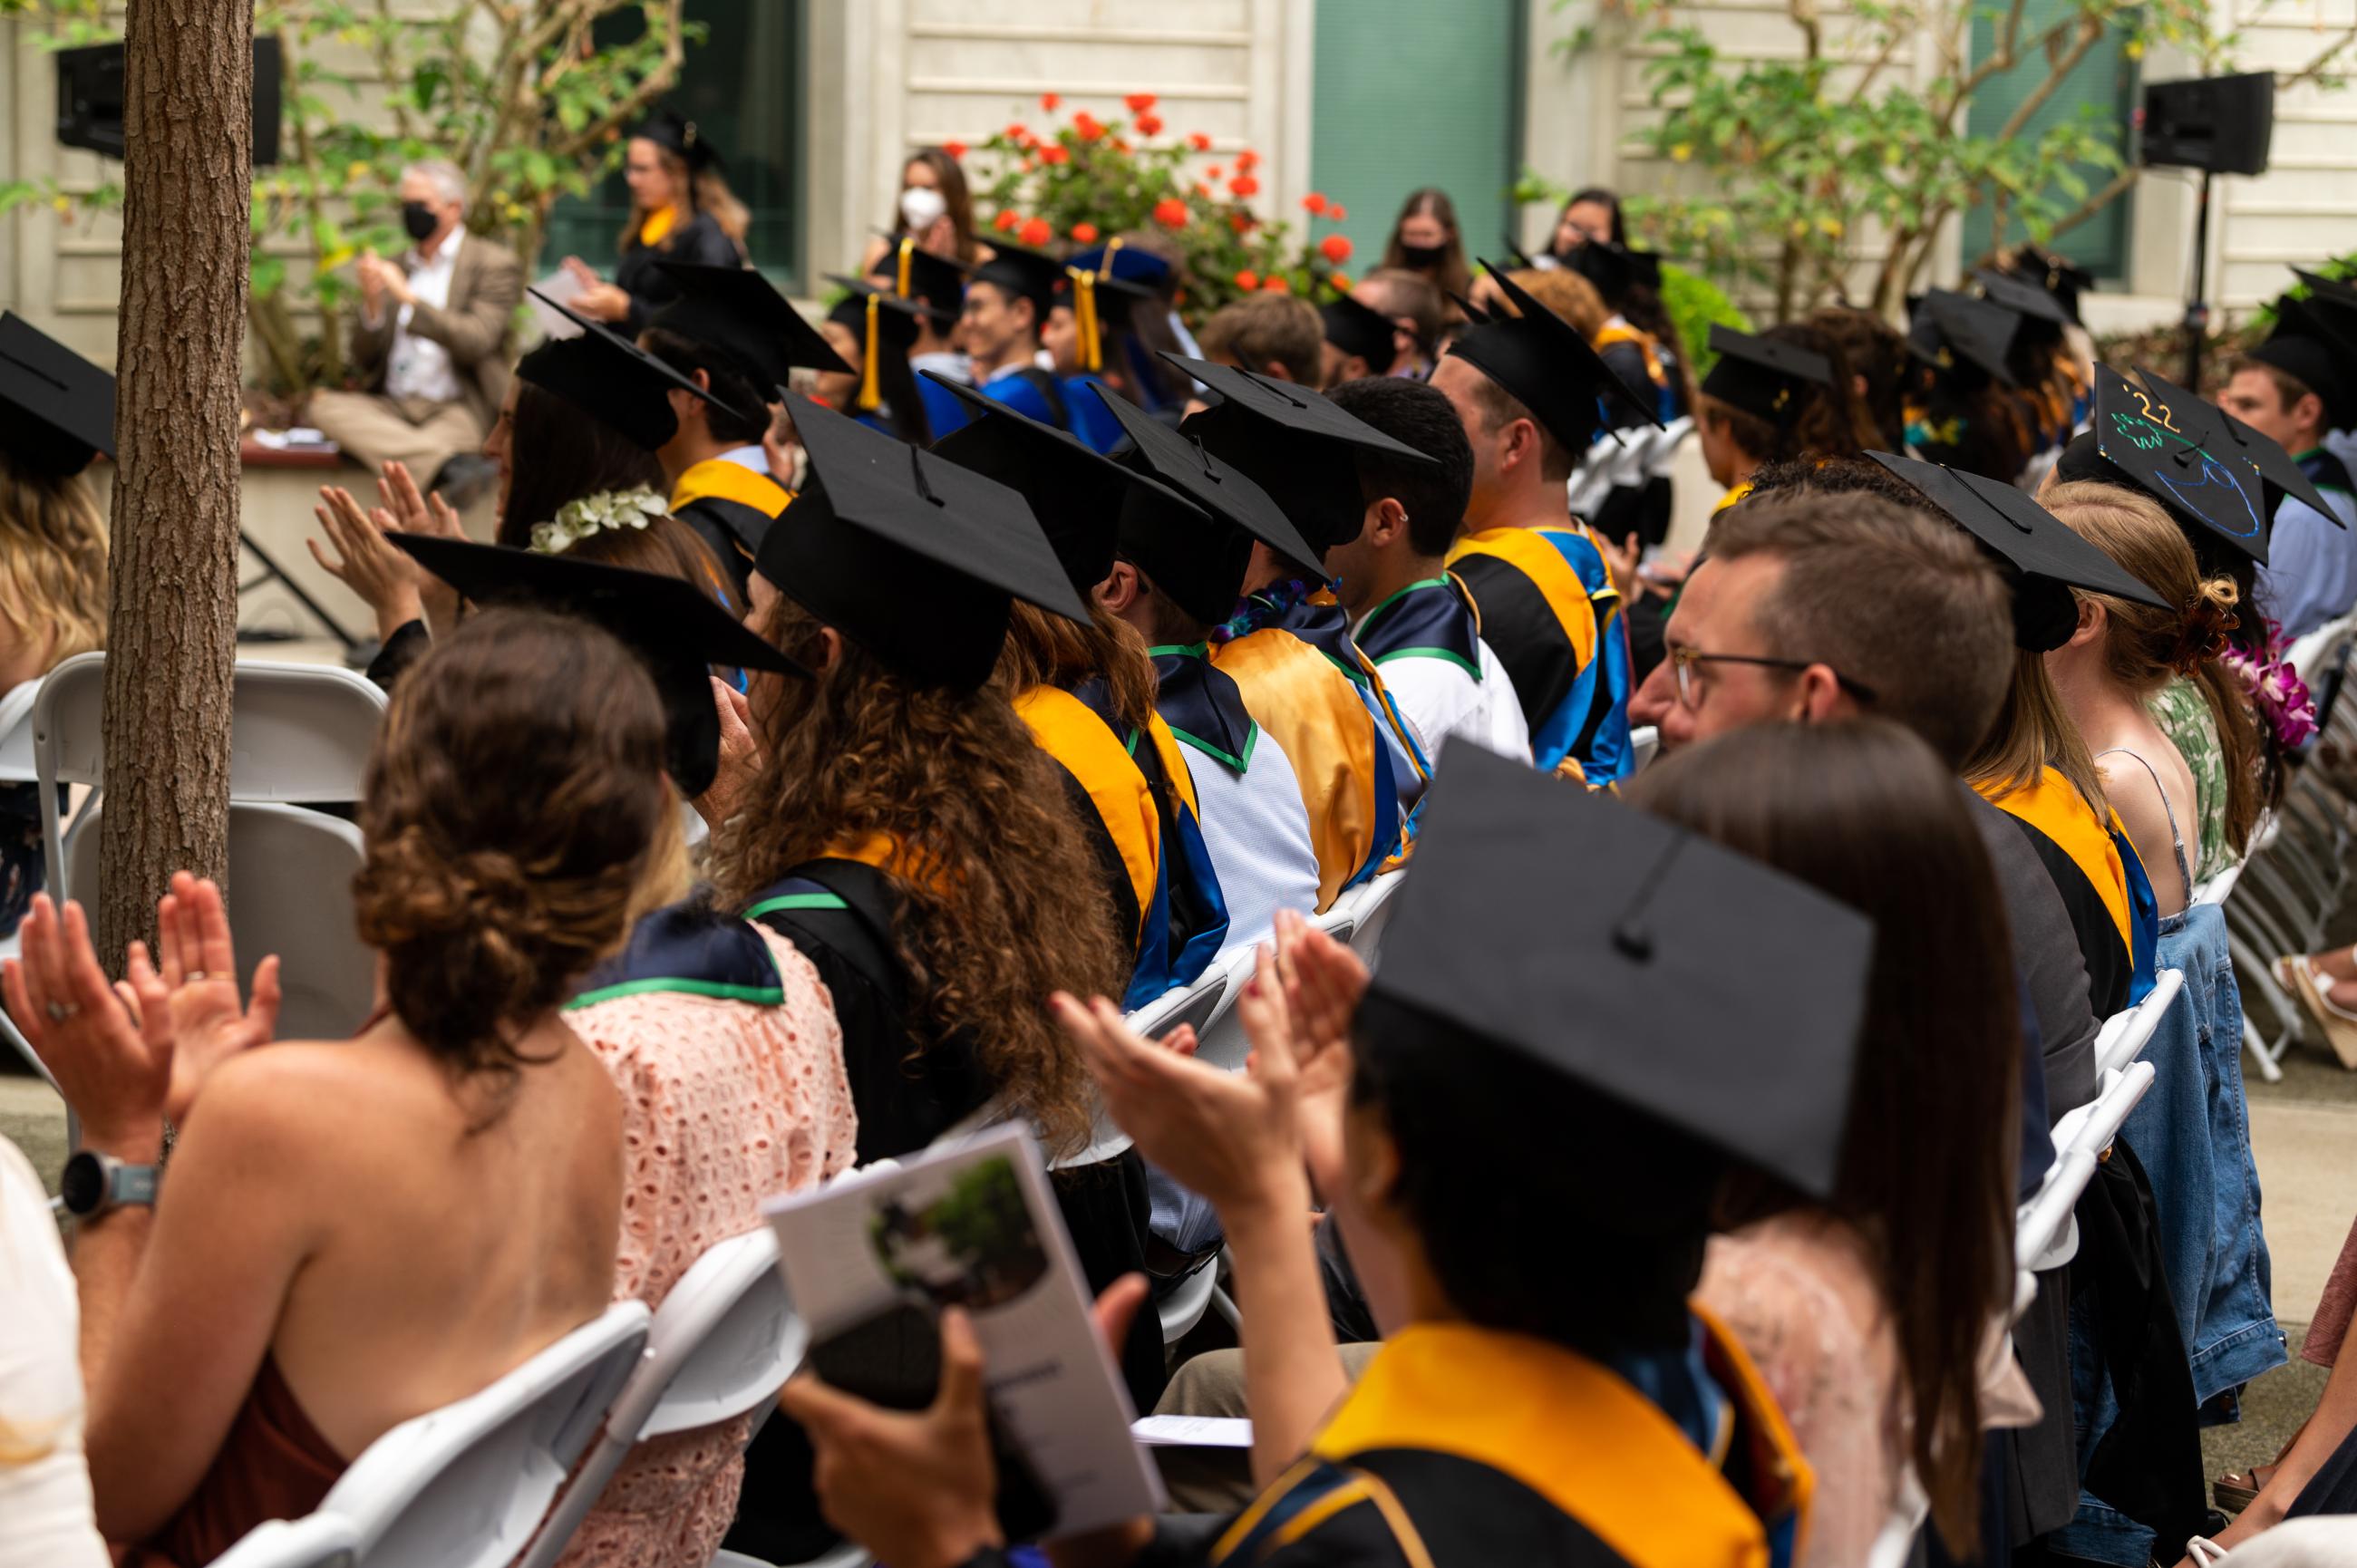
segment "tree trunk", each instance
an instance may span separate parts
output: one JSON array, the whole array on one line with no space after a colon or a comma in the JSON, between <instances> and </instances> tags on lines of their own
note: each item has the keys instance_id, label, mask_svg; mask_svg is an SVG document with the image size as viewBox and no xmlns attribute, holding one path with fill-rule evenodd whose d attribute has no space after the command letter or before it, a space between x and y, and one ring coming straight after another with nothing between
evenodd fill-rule
<instances>
[{"instance_id":1,"label":"tree trunk","mask_svg":"<svg viewBox=\"0 0 2357 1568\"><path fill-rule=\"evenodd\" d=\"M105 689L104 774L99 950L113 970L131 937L154 938L154 903L178 868L220 878L225 874L240 503L239 396L248 285L253 0L130 0L125 34L125 166L109 640Z\"/></svg>"}]
</instances>

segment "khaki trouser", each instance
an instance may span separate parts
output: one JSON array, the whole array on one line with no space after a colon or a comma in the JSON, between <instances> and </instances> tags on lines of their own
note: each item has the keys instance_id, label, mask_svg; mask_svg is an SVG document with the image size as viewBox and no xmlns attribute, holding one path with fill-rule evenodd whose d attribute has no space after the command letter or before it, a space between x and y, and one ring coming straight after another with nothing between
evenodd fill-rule
<instances>
[{"instance_id":1,"label":"khaki trouser","mask_svg":"<svg viewBox=\"0 0 2357 1568\"><path fill-rule=\"evenodd\" d=\"M309 423L337 443L348 459L374 472L394 460L404 463L421 489L430 485L444 463L455 455L478 452L488 431L465 402L443 403L414 398L396 399L379 393L323 390L312 393L307 414Z\"/></svg>"},{"instance_id":2,"label":"khaki trouser","mask_svg":"<svg viewBox=\"0 0 2357 1568\"><path fill-rule=\"evenodd\" d=\"M1249 1453L1245 1450L1157 1446L1149 1450L1158 1464L1175 1512L1231 1513L1248 1506L1258 1492L1251 1478ZM1156 1408L1156 1414L1224 1417L1248 1417L1243 1381L1243 1352L1236 1348L1202 1353L1179 1366ZM1339 1346L1345 1371L1353 1384L1382 1346L1377 1342Z\"/></svg>"}]
</instances>

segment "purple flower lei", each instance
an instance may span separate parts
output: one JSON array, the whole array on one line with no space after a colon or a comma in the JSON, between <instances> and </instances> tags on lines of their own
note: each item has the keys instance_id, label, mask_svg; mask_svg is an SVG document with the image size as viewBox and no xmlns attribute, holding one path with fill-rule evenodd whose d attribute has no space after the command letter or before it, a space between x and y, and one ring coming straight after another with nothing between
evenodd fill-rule
<instances>
[{"instance_id":1,"label":"purple flower lei","mask_svg":"<svg viewBox=\"0 0 2357 1568\"><path fill-rule=\"evenodd\" d=\"M2289 751L2304 744L2319 731L2314 699L2296 669L2284 657L2280 628L2273 619L2267 619L2262 650L2255 655L2246 649L2230 646L2221 657L2221 663L2234 674L2282 747Z\"/></svg>"}]
</instances>

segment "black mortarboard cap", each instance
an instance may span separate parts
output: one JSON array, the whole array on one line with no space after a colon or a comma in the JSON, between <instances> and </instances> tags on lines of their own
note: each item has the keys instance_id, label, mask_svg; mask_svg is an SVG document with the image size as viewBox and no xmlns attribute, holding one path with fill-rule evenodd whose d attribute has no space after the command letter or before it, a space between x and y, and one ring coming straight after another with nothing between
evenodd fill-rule
<instances>
[{"instance_id":1,"label":"black mortarboard cap","mask_svg":"<svg viewBox=\"0 0 2357 1568\"><path fill-rule=\"evenodd\" d=\"M2083 294L2093 291L2095 281L2093 273L2059 254L2027 243L2017 251L2010 271L2043 290L2057 302L2072 324L2083 321L2080 302Z\"/></svg>"},{"instance_id":2,"label":"black mortarboard cap","mask_svg":"<svg viewBox=\"0 0 2357 1568\"><path fill-rule=\"evenodd\" d=\"M2099 363L2094 368L2090 428L2066 446L2055 470L2062 479L2093 479L2144 491L2162 505L2190 535L2199 553L2204 538L2219 539L2264 565L2267 558L2269 530L2262 479L2255 464L2236 449L2218 450L2206 446L2209 428L2206 417L2180 423L2174 407L2127 383L2115 370Z\"/></svg>"},{"instance_id":3,"label":"black mortarboard cap","mask_svg":"<svg viewBox=\"0 0 2357 1568\"><path fill-rule=\"evenodd\" d=\"M2164 404L2175 412L2178 424L2193 432L2197 422L2206 423L2206 434L2197 433L2196 439L2218 455L2237 454L2255 467L2262 481L2265 511L2271 523L2285 496L2295 497L2338 526L2345 528L2336 511L2282 445L2197 394L2174 385L2149 370L2139 369L2136 375L2159 409Z\"/></svg>"},{"instance_id":4,"label":"black mortarboard cap","mask_svg":"<svg viewBox=\"0 0 2357 1568\"><path fill-rule=\"evenodd\" d=\"M2332 313L2329 305L2286 295L2276 301L2276 323L2267 339L2246 355L2301 381L2323 402L2327 428L2336 430L2357 427L2357 381L2352 381L2352 371L2357 371L2357 307L2352 307L2345 317Z\"/></svg>"},{"instance_id":5,"label":"black mortarboard cap","mask_svg":"<svg viewBox=\"0 0 2357 1568\"><path fill-rule=\"evenodd\" d=\"M1448 299L1457 306L1470 325L1477 326L1488 325L1493 318L1491 312L1475 304L1469 298L1453 291L1444 291Z\"/></svg>"},{"instance_id":6,"label":"black mortarboard cap","mask_svg":"<svg viewBox=\"0 0 2357 1568\"><path fill-rule=\"evenodd\" d=\"M2334 278L2302 269L2294 269L2295 279L2310 290L2313 296L2357 306L2357 283L2347 279Z\"/></svg>"},{"instance_id":7,"label":"black mortarboard cap","mask_svg":"<svg viewBox=\"0 0 2357 1568\"><path fill-rule=\"evenodd\" d=\"M1147 250L1129 245L1102 245L1073 253L1068 260L1071 267L1097 274L1101 284L1112 283L1158 294L1169 286L1175 274L1169 263Z\"/></svg>"},{"instance_id":8,"label":"black mortarboard cap","mask_svg":"<svg viewBox=\"0 0 2357 1568\"><path fill-rule=\"evenodd\" d=\"M1563 260L1562 264L1591 284L1608 305L1617 306L1636 285L1659 289L1661 274L1660 256L1652 252L1634 251L1616 242L1590 240L1576 247Z\"/></svg>"},{"instance_id":9,"label":"black mortarboard cap","mask_svg":"<svg viewBox=\"0 0 2357 1568\"><path fill-rule=\"evenodd\" d=\"M651 452L673 439L678 423L665 397L671 390L683 390L721 409L750 419L750 411L737 410L624 338L535 289L529 292L582 329L578 338L546 340L518 363L518 376L565 400Z\"/></svg>"},{"instance_id":10,"label":"black mortarboard cap","mask_svg":"<svg viewBox=\"0 0 2357 1568\"><path fill-rule=\"evenodd\" d=\"M1993 268L1979 268L1973 274L1989 302L2029 320L2041 321L2058 328L2069 325L2072 317L2055 296L2035 284Z\"/></svg>"},{"instance_id":11,"label":"black mortarboard cap","mask_svg":"<svg viewBox=\"0 0 2357 1568\"><path fill-rule=\"evenodd\" d=\"M630 131L631 137L648 139L682 158L693 171L725 164L719 151L705 140L698 124L670 106L662 106Z\"/></svg>"},{"instance_id":12,"label":"black mortarboard cap","mask_svg":"<svg viewBox=\"0 0 2357 1568\"><path fill-rule=\"evenodd\" d=\"M683 795L693 798L709 788L716 773L720 727L708 677L712 665L804 674L803 667L737 620L690 580L557 555L396 532L387 537L427 571L478 605L523 605L578 617L601 626L629 646L648 668L667 714L667 768Z\"/></svg>"},{"instance_id":13,"label":"black mortarboard cap","mask_svg":"<svg viewBox=\"0 0 2357 1568\"><path fill-rule=\"evenodd\" d=\"M1274 499L1244 472L1217 458L1194 435L1174 430L1095 381L1088 389L1103 402L1130 438L1130 445L1115 454L1117 460L1167 485L1208 515L1202 525L1173 510L1124 519L1119 553L1129 557L1192 618L1211 623L1225 619L1234 608L1256 539L1286 560L1315 565L1319 558Z\"/></svg>"},{"instance_id":14,"label":"black mortarboard cap","mask_svg":"<svg viewBox=\"0 0 2357 1568\"><path fill-rule=\"evenodd\" d=\"M99 452L113 456L116 378L40 331L12 312L0 313L0 442L13 459L44 473L68 475L81 472Z\"/></svg>"},{"instance_id":15,"label":"black mortarboard cap","mask_svg":"<svg viewBox=\"0 0 2357 1568\"><path fill-rule=\"evenodd\" d=\"M1415 1050L1431 1038L1430 1019L1533 1060L1613 1101L1692 1133L1728 1155L1818 1197L1830 1194L1838 1166L1872 968L1874 928L1867 917L1784 874L1607 798L1567 789L1522 764L1471 746L1450 749L1431 789L1414 875L1405 885L1360 1027L1389 1032L1385 1048ZM1559 897L1566 886L1591 890L1575 901Z\"/></svg>"},{"instance_id":16,"label":"black mortarboard cap","mask_svg":"<svg viewBox=\"0 0 2357 1568\"><path fill-rule=\"evenodd\" d=\"M1577 457L1609 423L1598 400L1617 399L1651 424L1659 424L1655 411L1636 398L1578 330L1533 297L1499 267L1483 263L1505 300L1518 314L1493 311L1489 321L1458 335L1448 351L1469 361L1523 404L1544 427Z\"/></svg>"},{"instance_id":17,"label":"black mortarboard cap","mask_svg":"<svg viewBox=\"0 0 2357 1568\"><path fill-rule=\"evenodd\" d=\"M1366 360L1372 374L1385 374L1397 354L1394 321L1346 293L1320 307L1325 339L1347 355L1355 355Z\"/></svg>"},{"instance_id":18,"label":"black mortarboard cap","mask_svg":"<svg viewBox=\"0 0 2357 1568\"><path fill-rule=\"evenodd\" d=\"M769 529L756 559L756 570L814 617L849 636L893 671L927 684L970 692L987 681L1004 644L1012 597L1080 622L1089 618L1045 533L1020 493L945 458L896 439L806 399L788 394L788 411L809 459L810 477L795 501Z\"/></svg>"},{"instance_id":19,"label":"black mortarboard cap","mask_svg":"<svg viewBox=\"0 0 2357 1568\"><path fill-rule=\"evenodd\" d=\"M952 260L926 251L907 237L888 232L884 236L892 242L871 270L871 277L887 281L891 293L923 305L935 318L954 321L961 312L967 269ZM909 284L905 292L899 285L904 257Z\"/></svg>"},{"instance_id":20,"label":"black mortarboard cap","mask_svg":"<svg viewBox=\"0 0 2357 1568\"><path fill-rule=\"evenodd\" d=\"M757 271L748 268L711 266L659 259L654 265L679 285L680 296L650 317L649 327L671 331L696 342L726 350L743 361L757 387L788 381L795 366L842 373L853 373L813 327Z\"/></svg>"},{"instance_id":21,"label":"black mortarboard cap","mask_svg":"<svg viewBox=\"0 0 2357 1568\"><path fill-rule=\"evenodd\" d=\"M850 330L865 349L871 299L876 302L875 320L883 344L904 354L916 344L920 333L920 316L937 314L920 301L901 298L879 285L838 274L826 274L827 280L846 288L847 294L828 312L830 320Z\"/></svg>"},{"instance_id":22,"label":"black mortarboard cap","mask_svg":"<svg viewBox=\"0 0 2357 1568\"><path fill-rule=\"evenodd\" d=\"M1711 325L1708 346L1718 358L1699 388L1702 393L1773 424L1784 426L1794 421L1815 389L1833 389L1833 365L1824 356L1787 342L1744 333L1718 324Z\"/></svg>"},{"instance_id":23,"label":"black mortarboard cap","mask_svg":"<svg viewBox=\"0 0 2357 1568\"><path fill-rule=\"evenodd\" d=\"M1031 299L1043 324L1056 292L1065 278L1065 264L1043 253L996 242L992 258L975 265L971 272L972 282L992 284L1007 292L1011 296Z\"/></svg>"},{"instance_id":24,"label":"black mortarboard cap","mask_svg":"<svg viewBox=\"0 0 2357 1568\"><path fill-rule=\"evenodd\" d=\"M1998 304L1947 290L1932 289L1915 304L1907 341L1910 350L1938 371L1969 384L1984 378L2009 386L2015 382L2006 362L2023 319L2019 314Z\"/></svg>"},{"instance_id":25,"label":"black mortarboard cap","mask_svg":"<svg viewBox=\"0 0 2357 1568\"><path fill-rule=\"evenodd\" d=\"M1161 357L1219 394L1220 403L1186 419L1181 435L1199 440L1210 454L1248 476L1270 495L1318 556L1296 558L1305 566L1318 567L1324 551L1358 536L1364 523L1364 506L1356 467L1359 455L1427 463L1433 459L1351 414L1315 391L1254 372L1165 351Z\"/></svg>"},{"instance_id":26,"label":"black mortarboard cap","mask_svg":"<svg viewBox=\"0 0 2357 1568\"><path fill-rule=\"evenodd\" d=\"M1174 514L1170 521L1198 530L1209 526L1209 515L1164 485L1100 454L1064 431L1034 419L972 388L930 371L920 372L970 406L977 417L933 443L934 453L1015 489L1026 498L1074 587L1084 599L1110 575L1127 511L1157 510Z\"/></svg>"},{"instance_id":27,"label":"black mortarboard cap","mask_svg":"<svg viewBox=\"0 0 2357 1568\"><path fill-rule=\"evenodd\" d=\"M2069 528L2018 488L1927 461L1876 450L1867 456L1921 492L1933 506L1970 534L1998 562L2011 587L2017 645L2042 654L2069 641L2076 623L2076 605L2070 589L2080 588L2169 609L2168 603L2093 542Z\"/></svg>"}]
</instances>

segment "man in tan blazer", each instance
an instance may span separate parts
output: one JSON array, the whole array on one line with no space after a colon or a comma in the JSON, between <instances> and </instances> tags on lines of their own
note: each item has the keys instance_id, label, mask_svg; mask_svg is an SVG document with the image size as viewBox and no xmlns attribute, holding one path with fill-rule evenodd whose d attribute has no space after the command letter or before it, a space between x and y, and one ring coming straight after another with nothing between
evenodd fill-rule
<instances>
[{"instance_id":1,"label":"man in tan blazer","mask_svg":"<svg viewBox=\"0 0 2357 1568\"><path fill-rule=\"evenodd\" d=\"M313 393L307 417L357 462L373 470L394 459L405 464L421 485L433 484L461 508L479 494L491 469L477 454L499 413L509 378L514 314L523 289L522 265L510 250L467 232L463 221L467 192L464 175L449 162L429 161L404 168L399 185L404 227L415 245L396 263L365 252L356 263L361 299L349 338L361 391L324 390Z\"/></svg>"}]
</instances>

